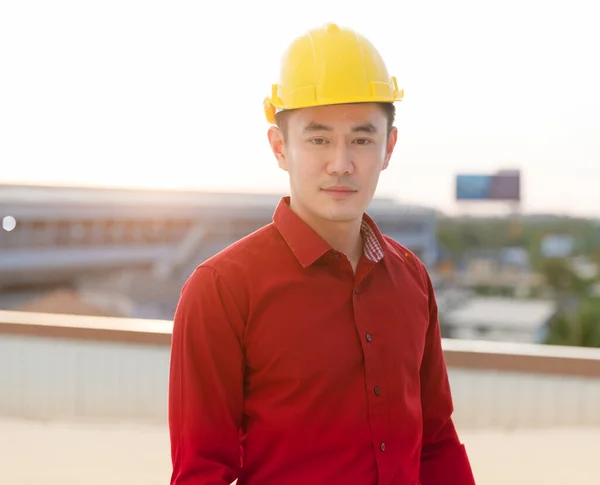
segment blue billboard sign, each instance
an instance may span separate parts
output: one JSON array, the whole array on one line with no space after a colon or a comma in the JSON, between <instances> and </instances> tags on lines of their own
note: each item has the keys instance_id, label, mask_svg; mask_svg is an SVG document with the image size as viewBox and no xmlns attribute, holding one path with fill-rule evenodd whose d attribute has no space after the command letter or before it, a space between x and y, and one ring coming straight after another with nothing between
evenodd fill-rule
<instances>
[{"instance_id":1,"label":"blue billboard sign","mask_svg":"<svg viewBox=\"0 0 600 485\"><path fill-rule=\"evenodd\" d=\"M457 200L488 199L491 185L491 176L487 175L457 175L456 182L456 196Z\"/></svg>"},{"instance_id":2,"label":"blue billboard sign","mask_svg":"<svg viewBox=\"0 0 600 485\"><path fill-rule=\"evenodd\" d=\"M501 172L493 175L479 174L459 174L456 178L456 200L462 200L518 201L520 201L520 176L519 172Z\"/></svg>"}]
</instances>

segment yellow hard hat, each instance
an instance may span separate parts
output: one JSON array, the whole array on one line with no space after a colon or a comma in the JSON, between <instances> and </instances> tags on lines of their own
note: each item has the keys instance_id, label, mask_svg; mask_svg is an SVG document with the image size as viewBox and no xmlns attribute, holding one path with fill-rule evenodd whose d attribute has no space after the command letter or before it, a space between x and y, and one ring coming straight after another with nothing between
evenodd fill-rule
<instances>
[{"instance_id":1,"label":"yellow hard hat","mask_svg":"<svg viewBox=\"0 0 600 485\"><path fill-rule=\"evenodd\" d=\"M379 53L370 41L355 31L331 23L322 27L311 30L306 34L295 39L285 52L281 66L279 84L272 84L271 96L264 99L264 111L268 122L273 124L277 110L284 110L335 104L367 102L392 102L400 101L404 94L399 88L395 77L390 77L385 64Z\"/></svg>"}]
</instances>

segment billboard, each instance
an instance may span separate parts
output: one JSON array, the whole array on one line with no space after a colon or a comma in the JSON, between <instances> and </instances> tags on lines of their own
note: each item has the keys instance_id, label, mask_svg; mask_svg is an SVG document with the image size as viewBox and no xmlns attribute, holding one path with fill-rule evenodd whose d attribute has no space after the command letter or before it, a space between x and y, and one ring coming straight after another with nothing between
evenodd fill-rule
<instances>
[{"instance_id":1,"label":"billboard","mask_svg":"<svg viewBox=\"0 0 600 485\"><path fill-rule=\"evenodd\" d=\"M520 201L520 173L517 171L504 171L493 174L458 174L456 177L456 200L476 200L499 201Z\"/></svg>"}]
</instances>

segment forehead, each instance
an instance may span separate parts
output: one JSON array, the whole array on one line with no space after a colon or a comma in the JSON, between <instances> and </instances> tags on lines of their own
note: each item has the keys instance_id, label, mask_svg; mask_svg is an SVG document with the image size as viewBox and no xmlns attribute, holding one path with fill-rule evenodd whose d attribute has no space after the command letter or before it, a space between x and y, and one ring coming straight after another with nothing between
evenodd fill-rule
<instances>
[{"instance_id":1,"label":"forehead","mask_svg":"<svg viewBox=\"0 0 600 485\"><path fill-rule=\"evenodd\" d=\"M383 131L387 125L387 119L383 110L376 103L358 103L356 104L351 104L331 105L298 109L291 113L288 119L288 127L294 129L303 129L307 126L313 124L325 125L336 130L341 130L350 129L354 126L359 125L371 124Z\"/></svg>"}]
</instances>

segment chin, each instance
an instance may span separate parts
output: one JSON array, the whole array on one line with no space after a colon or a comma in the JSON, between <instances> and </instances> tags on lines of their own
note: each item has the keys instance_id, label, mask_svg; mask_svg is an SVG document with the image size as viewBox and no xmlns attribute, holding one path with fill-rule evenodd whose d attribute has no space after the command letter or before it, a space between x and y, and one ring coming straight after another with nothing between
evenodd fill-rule
<instances>
[{"instance_id":1,"label":"chin","mask_svg":"<svg viewBox=\"0 0 600 485\"><path fill-rule=\"evenodd\" d=\"M364 211L362 207L352 207L346 206L345 208L343 203L336 206L336 204L331 205L327 203L327 207L322 207L319 211L324 218L333 222L349 222L357 219L358 218L362 218Z\"/></svg>"},{"instance_id":2,"label":"chin","mask_svg":"<svg viewBox=\"0 0 600 485\"><path fill-rule=\"evenodd\" d=\"M334 199L322 193L320 193L311 197L307 195L303 197L292 194L292 197L296 197L298 207L303 209L302 211L322 220L341 223L354 221L357 219L361 219L369 203L363 197L357 196L344 199Z\"/></svg>"}]
</instances>

